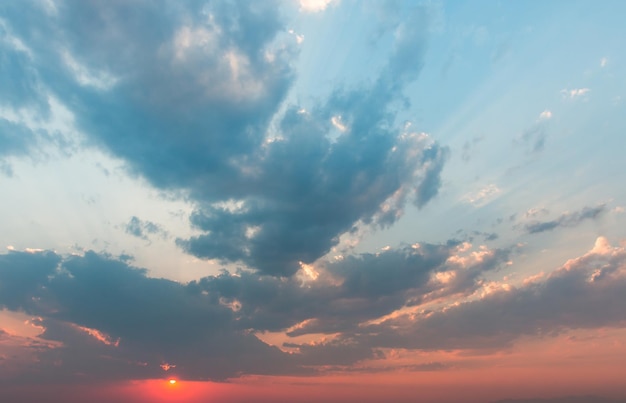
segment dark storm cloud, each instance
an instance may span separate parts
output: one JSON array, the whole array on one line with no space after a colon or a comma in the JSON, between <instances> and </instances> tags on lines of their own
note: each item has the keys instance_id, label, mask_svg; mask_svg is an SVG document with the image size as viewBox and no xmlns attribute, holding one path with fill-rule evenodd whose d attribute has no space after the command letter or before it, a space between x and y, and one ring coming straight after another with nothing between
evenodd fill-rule
<instances>
[{"instance_id":1,"label":"dark storm cloud","mask_svg":"<svg viewBox=\"0 0 626 403\"><path fill-rule=\"evenodd\" d=\"M525 229L528 233L533 234L553 230L560 227L572 227L577 225L586 220L594 220L606 212L606 205L602 204L595 207L585 207L578 211L563 214L556 219L548 221L536 221L525 225Z\"/></svg>"},{"instance_id":2,"label":"dark storm cloud","mask_svg":"<svg viewBox=\"0 0 626 403\"><path fill-rule=\"evenodd\" d=\"M3 6L2 13L13 35L26 45L35 57L22 56L19 67L6 66L22 85L11 90L15 98L40 101L53 94L73 112L78 129L88 135L91 142L126 160L130 170L148 179L156 187L188 194L197 207L190 223L205 233L194 238L177 240L182 249L198 257L241 262L266 274L292 276L301 262L311 263L327 253L343 234L360 223L390 225L401 215L404 205L411 201L420 208L436 195L441 184L440 176L449 150L417 134L405 133L394 125L394 108L406 103L401 90L419 75L423 61L429 22L428 10L417 7L397 26L388 61L376 79L352 89L336 89L328 99L319 101L308 113L298 113L299 107L289 107L283 117L277 114L295 77L291 62L297 55L296 42L289 38L277 4L270 2L224 2L208 5L198 2L97 2L69 1L56 4L56 11L47 11L40 3ZM350 129L331 142L331 117L341 115ZM271 120L279 122L276 142L265 142ZM230 202L242 206L236 211L228 207Z\"/></svg>"}]
</instances>

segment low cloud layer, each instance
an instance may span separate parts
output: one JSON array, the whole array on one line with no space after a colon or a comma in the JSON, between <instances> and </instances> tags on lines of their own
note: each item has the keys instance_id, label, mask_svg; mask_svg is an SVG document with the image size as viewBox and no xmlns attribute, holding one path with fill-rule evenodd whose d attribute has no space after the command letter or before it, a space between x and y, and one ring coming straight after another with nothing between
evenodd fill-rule
<instances>
[{"instance_id":1,"label":"low cloud layer","mask_svg":"<svg viewBox=\"0 0 626 403\"><path fill-rule=\"evenodd\" d=\"M350 365L362 360L383 358L386 347L414 350L462 350L507 349L521 336L536 335L547 337L572 329L588 329L626 326L626 306L620 302L626 289L626 248L611 246L605 238L598 238L594 248L583 256L570 260L546 278L516 286L484 280L493 270L505 270L512 251L472 247L468 244L418 245L357 256L302 269L298 275L286 280L247 271L208 277L186 284L146 277L145 272L113 257L88 252L83 256L62 257L52 252L11 252L0 256L0 307L32 315L43 330L36 350L38 379L74 379L79 372L81 379L130 377L147 378L162 375L165 367L174 365L176 375L191 379L223 379L244 374L310 373L327 366ZM289 342L282 346L296 352L290 354L263 342L255 336L268 332L284 332L290 336L328 334L326 341L310 343ZM15 376L33 377L28 370ZM24 338L24 348L34 345ZM52 344L42 349L44 341Z\"/></svg>"}]
</instances>

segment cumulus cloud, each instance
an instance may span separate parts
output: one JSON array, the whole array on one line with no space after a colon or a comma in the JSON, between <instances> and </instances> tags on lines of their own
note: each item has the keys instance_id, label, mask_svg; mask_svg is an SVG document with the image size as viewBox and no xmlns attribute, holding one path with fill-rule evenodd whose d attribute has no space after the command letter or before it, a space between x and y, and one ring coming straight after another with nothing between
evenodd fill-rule
<instances>
[{"instance_id":1,"label":"cumulus cloud","mask_svg":"<svg viewBox=\"0 0 626 403\"><path fill-rule=\"evenodd\" d=\"M544 221L534 221L525 225L525 230L531 234L544 232L553 230L560 227L572 227L577 225L586 220L594 220L607 211L605 203L594 207L585 207L578 211L564 213L554 220Z\"/></svg>"},{"instance_id":2,"label":"cumulus cloud","mask_svg":"<svg viewBox=\"0 0 626 403\"><path fill-rule=\"evenodd\" d=\"M420 133L407 133L391 126L389 104L400 95L403 86L415 78L421 69L425 37L425 13L418 9L410 20L398 28L397 41L388 63L374 83L343 91L335 91L327 101L308 114L299 113L299 108L290 108L280 122L281 138L266 145L262 154L248 162L256 174L247 180L245 192L235 195L243 207L236 212L213 206L205 206L192 215L192 224L207 233L187 240L179 240L179 244L190 253L200 257L240 261L265 273L291 275L299 269L299 262L311 263L328 252L338 241L341 234L351 231L357 223L389 225L399 217L406 201L411 199L420 208L436 195L440 186L440 174L449 151ZM333 126L345 130L331 143L327 135ZM250 227L257 228L253 237L246 236Z\"/></svg>"},{"instance_id":3,"label":"cumulus cloud","mask_svg":"<svg viewBox=\"0 0 626 403\"><path fill-rule=\"evenodd\" d=\"M177 242L182 249L198 257L238 262L267 274L293 276L301 262L312 263L337 244L340 236L358 225L392 225L409 201L421 208L436 195L441 184L440 175L448 155L447 148L418 133L406 133L394 125L393 105L403 100L402 89L419 75L426 47L429 15L419 6L397 26L388 60L376 79L351 89L336 90L305 114L299 114L300 105L281 107L294 80L293 61L298 52L275 2L177 3L137 3L68 1L58 4L53 19L43 7L12 4L3 9L11 31L35 56L21 55L10 72L22 85L13 88L11 81L3 83L14 99L45 105L50 95L59 98L74 115L76 127L95 145L125 160L130 171L146 178L155 187L185 195L197 206L190 223L203 234ZM265 141L270 122L278 123L277 141ZM333 142L328 137L335 127L345 128ZM241 206L237 212L221 207L230 201ZM26 147L19 139L14 150ZM0 141L8 142L6 135L0 134Z\"/></svg>"}]
</instances>

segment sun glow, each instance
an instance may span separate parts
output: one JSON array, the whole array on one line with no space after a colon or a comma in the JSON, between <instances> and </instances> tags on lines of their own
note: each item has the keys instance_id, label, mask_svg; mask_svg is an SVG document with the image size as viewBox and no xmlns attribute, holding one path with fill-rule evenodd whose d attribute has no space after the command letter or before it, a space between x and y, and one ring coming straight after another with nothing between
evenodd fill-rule
<instances>
[{"instance_id":1,"label":"sun glow","mask_svg":"<svg viewBox=\"0 0 626 403\"><path fill-rule=\"evenodd\" d=\"M171 379L168 381L170 385L173 385L177 383L178 382L174 379Z\"/></svg>"}]
</instances>

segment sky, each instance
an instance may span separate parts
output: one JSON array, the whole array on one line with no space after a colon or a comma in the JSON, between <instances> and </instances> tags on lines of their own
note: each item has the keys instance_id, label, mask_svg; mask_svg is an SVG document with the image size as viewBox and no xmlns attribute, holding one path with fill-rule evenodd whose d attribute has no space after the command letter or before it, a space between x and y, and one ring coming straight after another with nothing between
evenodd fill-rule
<instances>
[{"instance_id":1,"label":"sky","mask_svg":"<svg viewBox=\"0 0 626 403\"><path fill-rule=\"evenodd\" d=\"M0 399L29 402L208 402L567 402L613 402L624 398L623 373L626 357L626 110L625 1L353 1L349 0L163 1L8 0L0 8Z\"/></svg>"}]
</instances>

